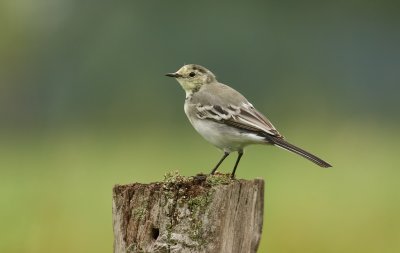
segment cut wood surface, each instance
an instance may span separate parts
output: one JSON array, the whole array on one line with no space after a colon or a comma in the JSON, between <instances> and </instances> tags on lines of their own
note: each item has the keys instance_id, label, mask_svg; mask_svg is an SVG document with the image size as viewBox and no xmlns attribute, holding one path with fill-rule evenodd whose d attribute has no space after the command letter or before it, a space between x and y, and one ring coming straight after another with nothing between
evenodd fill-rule
<instances>
[{"instance_id":1,"label":"cut wood surface","mask_svg":"<svg viewBox=\"0 0 400 253\"><path fill-rule=\"evenodd\" d=\"M114 253L137 252L158 252L162 253L177 252L214 252L245 253L256 252L260 241L263 219L264 181L260 179L250 180L231 180L228 175L220 174L211 176L199 175L192 177L183 177L176 172L167 174L163 182L144 184L137 183L125 185L116 185L113 190L113 213Z\"/></svg>"}]
</instances>

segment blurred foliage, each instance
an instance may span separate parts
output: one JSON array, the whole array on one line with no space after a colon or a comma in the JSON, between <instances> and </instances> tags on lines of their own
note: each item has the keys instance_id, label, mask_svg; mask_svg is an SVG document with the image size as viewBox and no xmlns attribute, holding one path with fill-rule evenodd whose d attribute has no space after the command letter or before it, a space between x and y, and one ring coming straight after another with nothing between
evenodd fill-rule
<instances>
[{"instance_id":1,"label":"blurred foliage","mask_svg":"<svg viewBox=\"0 0 400 253\"><path fill-rule=\"evenodd\" d=\"M319 155L334 165L333 169L323 170L300 158L278 149L256 146L248 148L237 174L245 178L263 177L266 181L265 225L260 252L400 252L400 201L398 144L399 140L400 43L398 3L391 1L256 1L252 2L226 1L154 1L2 0L0 4L0 133L0 252L112 252L111 187L117 183L160 181L164 173L176 169L186 176L209 171L221 155L190 128L183 111L184 93L176 81L163 77L164 73L174 71L185 63L197 63L210 68L221 82L229 84L240 91L261 111L265 113L289 140ZM227 159L221 170L230 171L234 161L234 156Z\"/></svg>"}]
</instances>

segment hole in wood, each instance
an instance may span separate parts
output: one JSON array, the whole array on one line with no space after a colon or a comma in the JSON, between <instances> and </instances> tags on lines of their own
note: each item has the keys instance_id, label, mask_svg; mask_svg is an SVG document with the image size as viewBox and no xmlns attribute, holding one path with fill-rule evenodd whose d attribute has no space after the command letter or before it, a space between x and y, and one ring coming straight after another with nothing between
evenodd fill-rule
<instances>
[{"instance_id":1,"label":"hole in wood","mask_svg":"<svg viewBox=\"0 0 400 253\"><path fill-rule=\"evenodd\" d=\"M156 240L158 238L159 234L159 229L154 227L151 229L151 235L154 240Z\"/></svg>"}]
</instances>

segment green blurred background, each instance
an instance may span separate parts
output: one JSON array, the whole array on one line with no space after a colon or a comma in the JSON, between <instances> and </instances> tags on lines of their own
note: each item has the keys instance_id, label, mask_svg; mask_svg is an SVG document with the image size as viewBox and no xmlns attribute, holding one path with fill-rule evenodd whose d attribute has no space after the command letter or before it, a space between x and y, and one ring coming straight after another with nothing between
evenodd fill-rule
<instances>
[{"instance_id":1,"label":"green blurred background","mask_svg":"<svg viewBox=\"0 0 400 253\"><path fill-rule=\"evenodd\" d=\"M221 156L220 152L205 141L192 129L183 112L184 93L176 81L165 77L163 73L175 71L185 63L198 63L211 69L221 82L229 84L243 93L258 109L266 114L287 139L322 157L334 165L333 169L321 169L306 160L279 149L261 146L249 146L236 175L241 178L261 177L266 180L266 201L264 227L260 252L400 252L400 183L399 157L400 28L399 5L394 1L256 1L252 2L216 1L154 1L2 0L0 8L0 252L111 252L113 243L111 209L111 190L114 184L160 181L165 172L177 169L186 176L209 171ZM229 172L236 156L232 156L223 165L220 171Z\"/></svg>"}]
</instances>

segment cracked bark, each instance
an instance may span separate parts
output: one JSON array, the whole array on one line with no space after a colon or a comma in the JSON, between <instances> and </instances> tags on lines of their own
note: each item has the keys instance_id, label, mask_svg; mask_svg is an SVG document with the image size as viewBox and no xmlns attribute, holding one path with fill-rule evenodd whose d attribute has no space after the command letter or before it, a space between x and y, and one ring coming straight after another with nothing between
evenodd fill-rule
<instances>
[{"instance_id":1,"label":"cracked bark","mask_svg":"<svg viewBox=\"0 0 400 253\"><path fill-rule=\"evenodd\" d=\"M260 179L250 180L234 180L226 179L229 175L218 175L214 176L208 176L184 178L180 176L168 182L159 182L147 184L136 183L125 185L116 185L113 189L113 213L114 253L131 252L157 252L161 253L174 252L210 252L251 253L256 252L260 241L263 218L264 181Z\"/></svg>"}]
</instances>

